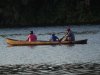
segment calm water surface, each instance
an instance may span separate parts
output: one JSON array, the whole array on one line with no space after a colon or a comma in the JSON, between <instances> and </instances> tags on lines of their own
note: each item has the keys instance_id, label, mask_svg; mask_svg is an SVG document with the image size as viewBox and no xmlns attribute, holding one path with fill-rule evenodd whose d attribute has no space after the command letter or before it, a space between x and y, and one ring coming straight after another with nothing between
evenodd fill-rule
<instances>
[{"instance_id":1,"label":"calm water surface","mask_svg":"<svg viewBox=\"0 0 100 75\"><path fill-rule=\"evenodd\" d=\"M0 29L0 65L4 65L9 64L13 65L16 64L39 64L43 63L50 64L56 64L73 63L86 63L90 62L95 63L100 63L100 26L98 25L92 26L87 25L89 26L71 26L74 33L75 33L76 39L77 40L84 39L88 39L88 43L83 45L75 45L71 46L67 45L58 45L54 46L50 45L42 46L19 46L9 47L5 40L7 38L12 38L22 40L26 40L28 34L30 30L33 30L36 35L37 35L39 40L49 40L51 32L52 33L56 33L56 34L60 39L64 34L64 33L66 30L66 26L48 27L39 27L33 28L35 27L29 28L12 28Z\"/></svg>"}]
</instances>

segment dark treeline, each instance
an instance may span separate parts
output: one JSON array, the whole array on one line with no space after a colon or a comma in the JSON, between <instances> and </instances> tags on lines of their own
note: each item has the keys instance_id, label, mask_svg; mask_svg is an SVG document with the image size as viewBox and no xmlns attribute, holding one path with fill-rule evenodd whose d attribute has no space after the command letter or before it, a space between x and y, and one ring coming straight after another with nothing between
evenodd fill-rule
<instances>
[{"instance_id":1,"label":"dark treeline","mask_svg":"<svg viewBox=\"0 0 100 75\"><path fill-rule=\"evenodd\" d=\"M0 0L0 27L6 27L23 26L37 26L37 25L39 26L50 25L73 24L96 24L94 23L99 24L100 22L100 7L99 0Z\"/></svg>"}]
</instances>

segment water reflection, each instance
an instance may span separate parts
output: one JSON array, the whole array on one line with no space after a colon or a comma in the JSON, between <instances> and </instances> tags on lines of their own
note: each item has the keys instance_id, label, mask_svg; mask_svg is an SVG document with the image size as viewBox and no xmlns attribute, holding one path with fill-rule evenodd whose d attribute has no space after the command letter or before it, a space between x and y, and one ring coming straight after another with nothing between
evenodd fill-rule
<instances>
[{"instance_id":1,"label":"water reflection","mask_svg":"<svg viewBox=\"0 0 100 75\"><path fill-rule=\"evenodd\" d=\"M25 46L32 49L33 49L38 45L27 45L29 46ZM16 46L10 45L8 43L7 47L10 47L8 48L12 47L16 47ZM17 46L18 47L23 47L25 45L21 46Z\"/></svg>"}]
</instances>

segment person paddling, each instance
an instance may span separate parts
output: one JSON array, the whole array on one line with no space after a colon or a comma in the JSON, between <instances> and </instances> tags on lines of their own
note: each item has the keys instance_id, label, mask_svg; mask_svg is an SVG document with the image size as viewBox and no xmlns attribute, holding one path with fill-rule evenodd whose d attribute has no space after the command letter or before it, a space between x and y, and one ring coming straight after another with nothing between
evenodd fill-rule
<instances>
[{"instance_id":1,"label":"person paddling","mask_svg":"<svg viewBox=\"0 0 100 75\"><path fill-rule=\"evenodd\" d=\"M37 41L37 36L32 32L34 31L30 31L30 34L28 36L27 41L32 42L33 41Z\"/></svg>"},{"instance_id":2,"label":"person paddling","mask_svg":"<svg viewBox=\"0 0 100 75\"><path fill-rule=\"evenodd\" d=\"M60 39L60 41L75 41L75 36L71 29L70 28L69 26L67 29L67 32L65 36Z\"/></svg>"},{"instance_id":3,"label":"person paddling","mask_svg":"<svg viewBox=\"0 0 100 75\"><path fill-rule=\"evenodd\" d=\"M71 29L69 27L67 30L67 40L70 41L75 41L75 36Z\"/></svg>"}]
</instances>

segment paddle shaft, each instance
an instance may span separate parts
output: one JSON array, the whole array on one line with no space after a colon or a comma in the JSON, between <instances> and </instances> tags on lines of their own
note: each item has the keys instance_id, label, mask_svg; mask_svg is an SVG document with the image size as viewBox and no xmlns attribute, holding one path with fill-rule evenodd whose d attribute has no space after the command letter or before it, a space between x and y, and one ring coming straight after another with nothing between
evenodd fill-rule
<instances>
[{"instance_id":1,"label":"paddle shaft","mask_svg":"<svg viewBox=\"0 0 100 75\"><path fill-rule=\"evenodd\" d=\"M67 35L66 33L65 36L64 36L59 40L62 41L62 39L66 37Z\"/></svg>"}]
</instances>

